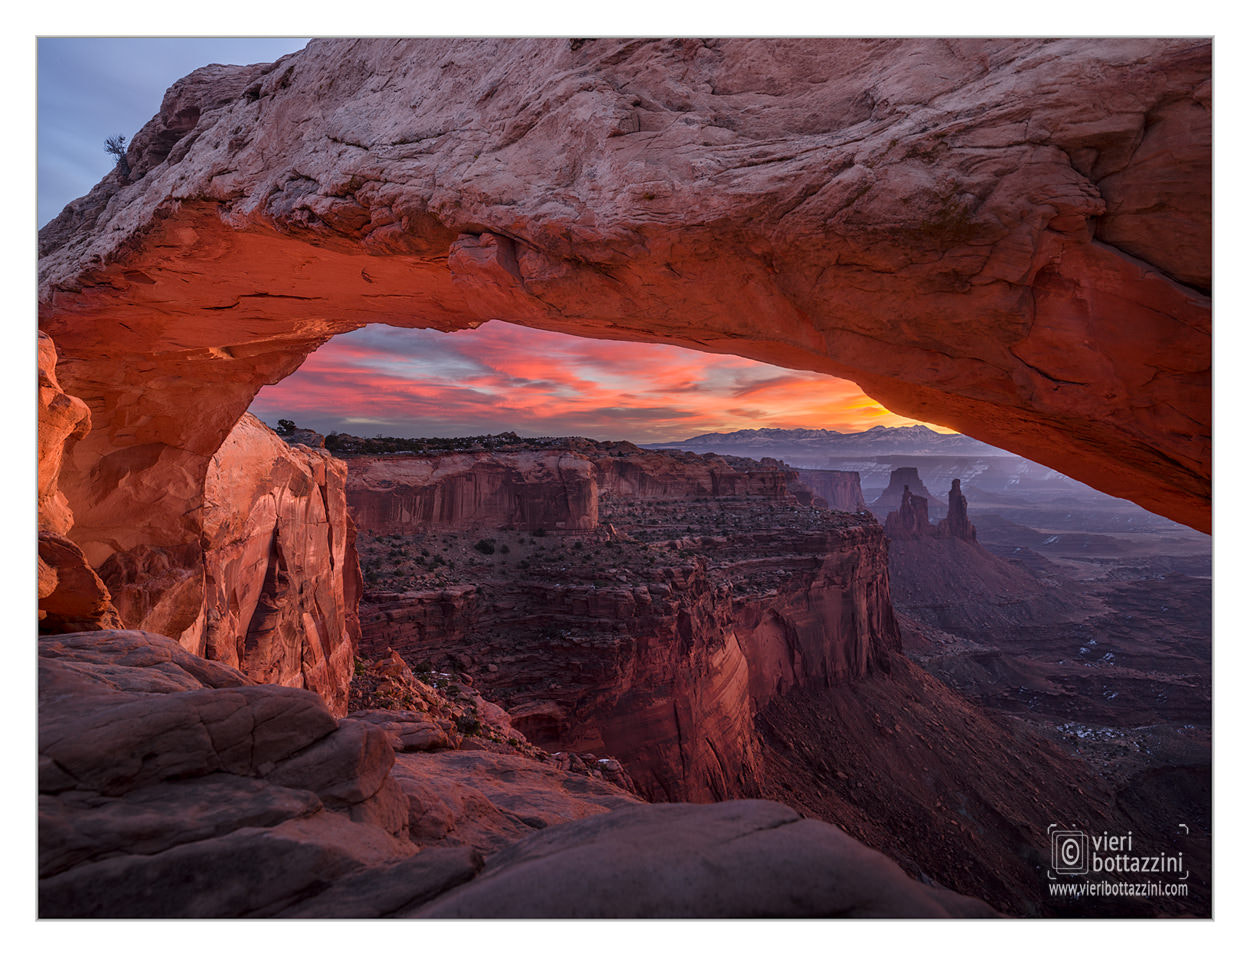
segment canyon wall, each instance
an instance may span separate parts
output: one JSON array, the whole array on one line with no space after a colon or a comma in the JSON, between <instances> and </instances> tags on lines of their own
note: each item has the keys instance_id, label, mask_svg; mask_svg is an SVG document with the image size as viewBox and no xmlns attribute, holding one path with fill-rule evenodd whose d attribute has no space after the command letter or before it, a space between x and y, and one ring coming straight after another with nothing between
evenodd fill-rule
<instances>
[{"instance_id":1,"label":"canyon wall","mask_svg":"<svg viewBox=\"0 0 1250 957\"><path fill-rule=\"evenodd\" d=\"M868 509L863 497L859 473L852 471L796 468L799 481L810 490L812 494L824 499L828 507L836 510L853 512Z\"/></svg>"},{"instance_id":2,"label":"canyon wall","mask_svg":"<svg viewBox=\"0 0 1250 957\"><path fill-rule=\"evenodd\" d=\"M361 588L345 494L346 467L324 451L285 444L254 416L244 414L213 457L206 478L200 542L178 547L140 546L109 557L99 568L125 626L171 636L193 653L237 667L254 680L317 691L336 715L344 713L358 635L356 607Z\"/></svg>"},{"instance_id":3,"label":"canyon wall","mask_svg":"<svg viewBox=\"0 0 1250 957\"><path fill-rule=\"evenodd\" d=\"M71 535L95 568L112 554L147 548L179 549L197 540L208 461L263 384L280 380L329 337L375 321L452 330L496 319L589 336L670 343L849 378L894 411L973 435L1201 529L1210 528L1210 210L1211 42L1202 39L826 40L328 39L268 66L207 67L174 84L151 122L133 138L129 177L116 170L40 232L40 325L59 342L62 383L92 408L93 430L70 450L61 485L78 519Z\"/></svg>"},{"instance_id":4,"label":"canyon wall","mask_svg":"<svg viewBox=\"0 0 1250 957\"><path fill-rule=\"evenodd\" d=\"M375 529L366 517L393 514L378 504L389 468L402 477L391 493L411 501L414 476L424 473L436 486L456 474L433 457L421 464L394 457L368 458L359 473L350 459L348 497L369 546L365 559L368 586L361 608L362 653L375 656L394 649L419 666L467 672L510 712L514 725L540 746L613 755L624 763L643 794L667 800L717 800L752 791L757 773L752 716L775 696L795 687L825 687L878 670L900 643L890 604L884 538L876 521L799 505L786 491L794 471L752 463L734 468L719 457L644 452L630 445L574 441L594 481L596 526L562 537L526 535L524 527L483 524L459 527L459 538L439 524L400 535L387 520ZM530 451L493 452L495 470L528 476L542 488L546 473L521 467L534 459Z\"/></svg>"},{"instance_id":5,"label":"canyon wall","mask_svg":"<svg viewBox=\"0 0 1250 957\"><path fill-rule=\"evenodd\" d=\"M732 465L723 457L709 454L677 453L650 455L627 443L620 443L610 455L595 454L593 459L597 481L601 493L622 499L651 500L722 498L746 496L769 501L791 500L788 484L794 480L794 471L780 468L777 462L770 468L750 460L740 460Z\"/></svg>"},{"instance_id":6,"label":"canyon wall","mask_svg":"<svg viewBox=\"0 0 1250 957\"><path fill-rule=\"evenodd\" d=\"M514 454L503 461L487 453L449 455L427 458L405 456L355 457L351 459L350 504L357 522L375 534L412 532L418 530L513 526L530 530L545 529L573 530L594 528L598 524L597 497L594 473L587 459L558 451Z\"/></svg>"},{"instance_id":7,"label":"canyon wall","mask_svg":"<svg viewBox=\"0 0 1250 957\"><path fill-rule=\"evenodd\" d=\"M38 544L37 567L39 629L41 633L69 632L87 629L119 627L121 623L107 588L88 563L80 548L67 537L73 525L73 514L58 483L67 445L90 431L91 418L86 403L62 391L56 376L57 353L52 339L40 330L38 340Z\"/></svg>"}]
</instances>

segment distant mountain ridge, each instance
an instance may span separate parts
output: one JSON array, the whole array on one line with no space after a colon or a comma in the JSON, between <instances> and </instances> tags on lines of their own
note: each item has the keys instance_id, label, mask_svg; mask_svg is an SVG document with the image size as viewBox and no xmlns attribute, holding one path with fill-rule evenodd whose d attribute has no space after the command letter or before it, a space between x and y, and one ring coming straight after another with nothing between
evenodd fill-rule
<instances>
[{"instance_id":1,"label":"distant mountain ridge","mask_svg":"<svg viewBox=\"0 0 1250 957\"><path fill-rule=\"evenodd\" d=\"M942 434L922 425L900 427L877 426L863 432L847 433L823 429L788 429L768 428L719 433L705 433L679 442L649 444L646 448L673 448L694 451L723 451L738 454L761 454L784 458L784 451L835 456L882 455L1006 455L1011 454L961 434Z\"/></svg>"}]
</instances>

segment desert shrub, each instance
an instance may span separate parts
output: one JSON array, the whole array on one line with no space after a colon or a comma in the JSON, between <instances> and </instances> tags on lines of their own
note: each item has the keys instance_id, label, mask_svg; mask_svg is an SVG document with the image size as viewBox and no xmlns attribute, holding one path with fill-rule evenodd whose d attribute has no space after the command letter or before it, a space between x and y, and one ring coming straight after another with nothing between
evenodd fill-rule
<instances>
[{"instance_id":1,"label":"desert shrub","mask_svg":"<svg viewBox=\"0 0 1250 957\"><path fill-rule=\"evenodd\" d=\"M122 134L105 139L105 151L116 157L116 167L125 178L129 179L130 171L126 155L126 137Z\"/></svg>"},{"instance_id":2,"label":"desert shrub","mask_svg":"<svg viewBox=\"0 0 1250 957\"><path fill-rule=\"evenodd\" d=\"M484 555L494 554L496 550L495 540L491 539L481 539L474 544L473 548Z\"/></svg>"}]
</instances>

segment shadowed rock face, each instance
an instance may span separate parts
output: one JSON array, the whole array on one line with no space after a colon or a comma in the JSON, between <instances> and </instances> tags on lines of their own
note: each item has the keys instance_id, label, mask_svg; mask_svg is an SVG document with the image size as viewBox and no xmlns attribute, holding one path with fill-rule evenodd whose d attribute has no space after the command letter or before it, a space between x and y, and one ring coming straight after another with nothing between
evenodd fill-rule
<instances>
[{"instance_id":1,"label":"shadowed rock face","mask_svg":"<svg viewBox=\"0 0 1250 957\"><path fill-rule=\"evenodd\" d=\"M626 918L947 917L993 917L996 913L982 902L909 879L895 864L826 823L804 819L785 806L767 801L730 801L711 806L667 805L626 809L564 825L513 846L490 861L480 877L409 915L417 917L472 918L491 917ZM708 874L718 875L714 885L706 881Z\"/></svg>"},{"instance_id":2,"label":"shadowed rock face","mask_svg":"<svg viewBox=\"0 0 1250 957\"><path fill-rule=\"evenodd\" d=\"M73 448L61 484L76 515L75 539L95 567L115 552L196 541L207 462L261 385L281 379L330 336L375 321L452 330L495 318L590 336L674 343L848 377L895 411L962 430L1199 528L1210 527L1210 43L1202 40L800 40L630 41L626 40L323 40L268 67L206 68L177 83L132 148L130 183L114 172L41 232L41 325L57 339L65 388L90 406L94 429Z\"/></svg>"},{"instance_id":3,"label":"shadowed rock face","mask_svg":"<svg viewBox=\"0 0 1250 957\"><path fill-rule=\"evenodd\" d=\"M868 510L863 497L859 473L853 471L814 469L796 469L800 482L815 495L825 500L829 508L845 511Z\"/></svg>"},{"instance_id":4,"label":"shadowed rock face","mask_svg":"<svg viewBox=\"0 0 1250 957\"><path fill-rule=\"evenodd\" d=\"M878 514L885 510L902 507L907 493L927 501L935 498L932 492L927 489L920 477L916 467L899 467L891 471L889 484L871 506Z\"/></svg>"},{"instance_id":5,"label":"shadowed rock face","mask_svg":"<svg viewBox=\"0 0 1250 957\"><path fill-rule=\"evenodd\" d=\"M909 486L904 486L898 510L890 512L885 523L885 535L892 540L925 537L935 533L928 519L928 501L925 497L912 494Z\"/></svg>"},{"instance_id":6,"label":"shadowed rock face","mask_svg":"<svg viewBox=\"0 0 1250 957\"><path fill-rule=\"evenodd\" d=\"M193 653L237 667L257 681L315 690L336 714L343 714L359 635L356 613L360 579L346 503L346 466L325 451L287 445L254 416L244 414L213 457L206 479L200 540L183 546L141 546L110 556L99 568L125 626L170 635Z\"/></svg>"},{"instance_id":7,"label":"shadowed rock face","mask_svg":"<svg viewBox=\"0 0 1250 957\"><path fill-rule=\"evenodd\" d=\"M948 536L969 541L976 541L976 530L968 518L967 501L961 490L961 483L959 479L953 479L948 495L947 516L938 523L937 534L941 536Z\"/></svg>"},{"instance_id":8,"label":"shadowed rock face","mask_svg":"<svg viewBox=\"0 0 1250 957\"><path fill-rule=\"evenodd\" d=\"M986 904L910 880L896 865L838 830L771 802L728 802L714 807L648 806L605 781L570 773L555 762L517 754L448 750L449 741L419 743L376 722L377 712L337 721L317 696L305 690L258 685L235 669L188 653L169 638L135 631L100 631L41 638L39 656L39 913L42 918L427 917L421 908L434 904L441 915L554 917L559 916L992 916ZM447 896L481 875L483 895ZM430 717L392 713L399 725Z\"/></svg>"},{"instance_id":9,"label":"shadowed rock face","mask_svg":"<svg viewBox=\"0 0 1250 957\"><path fill-rule=\"evenodd\" d=\"M591 464L579 455L538 451L509 457L505 462L485 453L440 456L436 458L388 457L354 457L350 464L350 503L356 523L376 534L406 534L434 529L460 530L469 528L514 526L526 529L591 529L598 525L598 490Z\"/></svg>"},{"instance_id":10,"label":"shadowed rock face","mask_svg":"<svg viewBox=\"0 0 1250 957\"><path fill-rule=\"evenodd\" d=\"M73 515L58 483L67 443L86 434L90 428L90 414L85 404L62 390L56 376L57 354L52 339L40 331L38 343L38 571L39 627L41 632L69 632L84 629L120 627L120 622L107 588L87 562L80 548L66 536L73 525Z\"/></svg>"}]
</instances>

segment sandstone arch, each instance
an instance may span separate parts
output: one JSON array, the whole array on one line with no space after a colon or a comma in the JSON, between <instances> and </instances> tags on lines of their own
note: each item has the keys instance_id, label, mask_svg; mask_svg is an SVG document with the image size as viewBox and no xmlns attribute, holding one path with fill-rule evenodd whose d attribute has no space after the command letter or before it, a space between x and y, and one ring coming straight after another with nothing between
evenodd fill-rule
<instances>
[{"instance_id":1,"label":"sandstone arch","mask_svg":"<svg viewBox=\"0 0 1250 957\"><path fill-rule=\"evenodd\" d=\"M71 448L60 480L77 522L72 534L93 565L136 550L165 550L193 563L207 462L261 385L281 379L330 336L374 322L457 330L494 318L583 335L674 343L848 377L896 412L940 423L1022 454L1202 530L1210 520L1210 43L1202 40L827 41L322 40L269 66L207 67L178 82L129 150L130 181L113 173L41 232L40 325L56 341L64 390L89 404L93 430Z\"/></svg>"}]
</instances>

